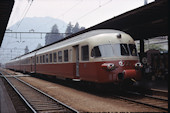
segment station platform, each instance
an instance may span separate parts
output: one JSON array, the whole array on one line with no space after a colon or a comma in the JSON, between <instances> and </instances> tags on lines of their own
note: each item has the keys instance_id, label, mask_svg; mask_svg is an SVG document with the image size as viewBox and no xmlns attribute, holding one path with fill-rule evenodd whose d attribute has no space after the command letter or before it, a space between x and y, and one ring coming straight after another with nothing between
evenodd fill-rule
<instances>
[{"instance_id":1,"label":"station platform","mask_svg":"<svg viewBox=\"0 0 170 113\"><path fill-rule=\"evenodd\" d=\"M1 77L0 78L0 113L16 113L16 111L10 98L5 87Z\"/></svg>"}]
</instances>

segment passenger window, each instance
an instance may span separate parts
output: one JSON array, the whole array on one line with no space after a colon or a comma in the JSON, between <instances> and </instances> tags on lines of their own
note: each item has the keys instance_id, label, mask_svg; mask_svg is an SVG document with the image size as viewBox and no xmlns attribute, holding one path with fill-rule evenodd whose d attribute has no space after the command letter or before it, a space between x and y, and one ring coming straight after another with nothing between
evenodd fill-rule
<instances>
[{"instance_id":1,"label":"passenger window","mask_svg":"<svg viewBox=\"0 0 170 113\"><path fill-rule=\"evenodd\" d=\"M50 64L52 61L52 52L50 55Z\"/></svg>"},{"instance_id":2,"label":"passenger window","mask_svg":"<svg viewBox=\"0 0 170 113\"><path fill-rule=\"evenodd\" d=\"M87 44L86 46L82 46L81 49L81 60L84 61L88 61L89 59L89 46Z\"/></svg>"},{"instance_id":3,"label":"passenger window","mask_svg":"<svg viewBox=\"0 0 170 113\"><path fill-rule=\"evenodd\" d=\"M40 63L42 63L42 56L40 56Z\"/></svg>"},{"instance_id":4,"label":"passenger window","mask_svg":"<svg viewBox=\"0 0 170 113\"><path fill-rule=\"evenodd\" d=\"M46 54L46 63L48 63L48 54Z\"/></svg>"},{"instance_id":5,"label":"passenger window","mask_svg":"<svg viewBox=\"0 0 170 113\"><path fill-rule=\"evenodd\" d=\"M68 50L64 50L64 62L68 62Z\"/></svg>"},{"instance_id":6,"label":"passenger window","mask_svg":"<svg viewBox=\"0 0 170 113\"><path fill-rule=\"evenodd\" d=\"M62 62L62 51L59 51L58 54L58 62Z\"/></svg>"},{"instance_id":7,"label":"passenger window","mask_svg":"<svg viewBox=\"0 0 170 113\"><path fill-rule=\"evenodd\" d=\"M43 63L45 63L45 55L43 55Z\"/></svg>"},{"instance_id":8,"label":"passenger window","mask_svg":"<svg viewBox=\"0 0 170 113\"><path fill-rule=\"evenodd\" d=\"M53 62L57 62L57 54L55 53L53 53Z\"/></svg>"}]
</instances>

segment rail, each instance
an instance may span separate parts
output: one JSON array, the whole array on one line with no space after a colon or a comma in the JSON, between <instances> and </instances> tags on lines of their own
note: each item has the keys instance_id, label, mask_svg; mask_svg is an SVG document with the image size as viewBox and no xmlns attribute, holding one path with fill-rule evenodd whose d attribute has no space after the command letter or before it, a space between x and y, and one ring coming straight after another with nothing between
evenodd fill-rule
<instances>
[{"instance_id":1,"label":"rail","mask_svg":"<svg viewBox=\"0 0 170 113\"><path fill-rule=\"evenodd\" d=\"M134 92L128 91L123 93L126 94L122 96L120 95L114 95L115 97L125 100L140 104L141 104L155 108L157 108L163 110L168 111L168 99L164 99L152 96L152 95L143 94L136 92ZM132 98L129 96L133 96L133 98Z\"/></svg>"},{"instance_id":2,"label":"rail","mask_svg":"<svg viewBox=\"0 0 170 113\"><path fill-rule=\"evenodd\" d=\"M10 77L8 78L0 72L5 79L20 97L31 110L33 113L42 112L69 112L78 113L78 111L63 103L49 95L38 89L34 87L22 80L16 77Z\"/></svg>"}]
</instances>

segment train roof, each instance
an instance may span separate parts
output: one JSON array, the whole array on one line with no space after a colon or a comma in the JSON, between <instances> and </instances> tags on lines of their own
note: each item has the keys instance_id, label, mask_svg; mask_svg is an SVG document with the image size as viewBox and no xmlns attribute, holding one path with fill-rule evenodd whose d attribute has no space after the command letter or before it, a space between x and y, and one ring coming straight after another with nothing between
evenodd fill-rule
<instances>
[{"instance_id":1,"label":"train roof","mask_svg":"<svg viewBox=\"0 0 170 113\"><path fill-rule=\"evenodd\" d=\"M51 45L41 49L37 51L37 54L42 54L42 53L51 51L57 49L64 47L68 45L74 46L79 44L80 42L89 40L89 38L90 38L101 35L106 35L111 33L114 34L127 34L121 31L115 30L105 29L101 29L99 30L95 30L85 33L79 35L69 39L63 41L58 43L55 43ZM94 41L93 42L94 44Z\"/></svg>"},{"instance_id":2,"label":"train roof","mask_svg":"<svg viewBox=\"0 0 170 113\"><path fill-rule=\"evenodd\" d=\"M14 59L15 60L24 59L35 55L36 54L42 54L42 53L51 51L55 49L61 48L68 45L72 45L72 46L76 45L81 41L83 41L90 38L91 37L99 36L100 35L105 35L103 34L107 35L111 33L114 34L119 34L123 35L121 34L127 35L129 36L131 41L133 41L133 39L127 34L123 32L118 30L106 29L100 29L98 30L93 30L79 35L72 37L68 39L63 39L65 40L58 41L54 43L43 47L28 53L19 57Z\"/></svg>"}]
</instances>

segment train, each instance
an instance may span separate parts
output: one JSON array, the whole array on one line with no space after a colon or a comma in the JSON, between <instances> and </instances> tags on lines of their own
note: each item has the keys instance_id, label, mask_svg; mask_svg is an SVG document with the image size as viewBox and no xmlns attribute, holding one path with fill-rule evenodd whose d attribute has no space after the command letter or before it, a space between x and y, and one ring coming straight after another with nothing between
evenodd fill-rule
<instances>
[{"instance_id":1,"label":"train","mask_svg":"<svg viewBox=\"0 0 170 113\"><path fill-rule=\"evenodd\" d=\"M138 81L141 79L141 71L142 65L139 60L139 55L138 55L135 43L132 37L128 34L124 32L118 30L108 29L100 29L96 30L92 30L67 39L62 41L57 42L52 44L33 51L26 54L13 59L6 63L6 68L14 70L23 72L40 74L45 75L52 76L63 79L67 79L75 81L83 81L97 83L114 83L116 84L125 81L125 80Z\"/></svg>"}]
</instances>

